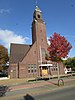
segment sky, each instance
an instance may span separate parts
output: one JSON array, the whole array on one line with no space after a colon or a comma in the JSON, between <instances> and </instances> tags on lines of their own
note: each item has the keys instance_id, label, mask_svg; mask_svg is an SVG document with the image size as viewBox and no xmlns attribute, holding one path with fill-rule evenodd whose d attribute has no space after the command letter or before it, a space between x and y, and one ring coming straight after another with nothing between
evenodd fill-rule
<instances>
[{"instance_id":1,"label":"sky","mask_svg":"<svg viewBox=\"0 0 75 100\"><path fill-rule=\"evenodd\" d=\"M10 43L29 44L32 44L32 30L31 30L33 18L33 13L35 9L36 5L36 0L0 0L0 44L6 46L4 47L8 48L8 52L10 53ZM37 4L41 11L42 11L42 15L44 22L45 20L46 26L46 33L48 39L54 32L55 32L63 36L71 43L72 47L72 49L70 51L68 56L71 57L75 57L75 0L37 0Z\"/></svg>"}]
</instances>

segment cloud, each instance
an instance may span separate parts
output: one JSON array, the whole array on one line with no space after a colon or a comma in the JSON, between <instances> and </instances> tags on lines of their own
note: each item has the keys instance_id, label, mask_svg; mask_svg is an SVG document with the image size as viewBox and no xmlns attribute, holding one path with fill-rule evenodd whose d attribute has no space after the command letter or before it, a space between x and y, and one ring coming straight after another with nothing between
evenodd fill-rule
<instances>
[{"instance_id":1,"label":"cloud","mask_svg":"<svg viewBox=\"0 0 75 100\"><path fill-rule=\"evenodd\" d=\"M10 43L17 43L22 44L26 43L26 41L30 38L26 37L24 39L21 35L17 35L12 31L8 30L4 30L0 29L0 40L4 45L6 47L9 49L10 47Z\"/></svg>"},{"instance_id":2,"label":"cloud","mask_svg":"<svg viewBox=\"0 0 75 100\"><path fill-rule=\"evenodd\" d=\"M10 13L10 10L8 9L0 9L0 14L5 14Z\"/></svg>"},{"instance_id":3,"label":"cloud","mask_svg":"<svg viewBox=\"0 0 75 100\"><path fill-rule=\"evenodd\" d=\"M47 43L50 45L49 37L47 37Z\"/></svg>"}]
</instances>

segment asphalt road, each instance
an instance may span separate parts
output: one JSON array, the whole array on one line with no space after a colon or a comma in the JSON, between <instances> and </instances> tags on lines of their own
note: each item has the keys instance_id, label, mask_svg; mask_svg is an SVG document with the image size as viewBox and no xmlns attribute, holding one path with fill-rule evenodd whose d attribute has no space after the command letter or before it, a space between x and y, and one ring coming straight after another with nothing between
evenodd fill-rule
<instances>
[{"instance_id":1,"label":"asphalt road","mask_svg":"<svg viewBox=\"0 0 75 100\"><path fill-rule=\"evenodd\" d=\"M22 97L23 98L13 99L16 100L75 100L75 86L71 86L69 87L61 88L48 92L41 94L33 96L33 95L28 94ZM11 100L13 100L12 98Z\"/></svg>"},{"instance_id":2,"label":"asphalt road","mask_svg":"<svg viewBox=\"0 0 75 100\"><path fill-rule=\"evenodd\" d=\"M75 86L70 87L56 90L52 92L47 93L40 95L36 95L38 96L33 97L33 99L26 99L26 97L24 97L24 100L75 100Z\"/></svg>"}]
</instances>

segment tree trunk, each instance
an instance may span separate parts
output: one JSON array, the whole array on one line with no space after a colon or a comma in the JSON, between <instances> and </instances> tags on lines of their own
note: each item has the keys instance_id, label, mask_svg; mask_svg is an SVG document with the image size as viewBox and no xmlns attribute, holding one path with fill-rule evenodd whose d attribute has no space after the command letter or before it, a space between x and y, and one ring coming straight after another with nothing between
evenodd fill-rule
<instances>
[{"instance_id":1,"label":"tree trunk","mask_svg":"<svg viewBox=\"0 0 75 100\"><path fill-rule=\"evenodd\" d=\"M58 74L58 86L59 84L60 77L59 70L59 63L57 62Z\"/></svg>"}]
</instances>

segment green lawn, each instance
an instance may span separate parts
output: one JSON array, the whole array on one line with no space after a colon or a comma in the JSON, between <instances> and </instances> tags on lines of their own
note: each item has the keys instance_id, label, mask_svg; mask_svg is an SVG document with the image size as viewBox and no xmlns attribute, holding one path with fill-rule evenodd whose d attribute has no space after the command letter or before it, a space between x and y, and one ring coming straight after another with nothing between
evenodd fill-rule
<instances>
[{"instance_id":1,"label":"green lawn","mask_svg":"<svg viewBox=\"0 0 75 100\"><path fill-rule=\"evenodd\" d=\"M0 80L0 85L8 85L9 86L10 85L14 85L23 83L27 82L27 79L23 78L25 79L12 79Z\"/></svg>"}]
</instances>

